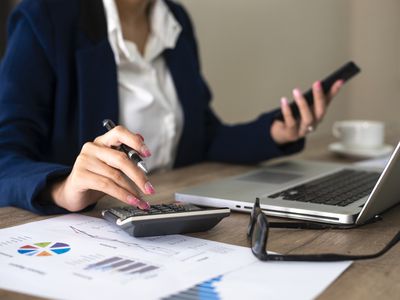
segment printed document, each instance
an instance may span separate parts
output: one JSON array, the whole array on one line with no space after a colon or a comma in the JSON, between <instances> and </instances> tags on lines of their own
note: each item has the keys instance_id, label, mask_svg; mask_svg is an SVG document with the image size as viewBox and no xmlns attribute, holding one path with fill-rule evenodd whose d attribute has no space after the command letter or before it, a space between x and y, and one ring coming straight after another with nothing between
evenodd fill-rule
<instances>
[{"instance_id":1,"label":"printed document","mask_svg":"<svg viewBox=\"0 0 400 300\"><path fill-rule=\"evenodd\" d=\"M0 230L0 288L44 297L60 299L155 299L189 287L197 283L256 261L248 248L236 246L179 235L175 235L144 238L135 238L104 220L76 214L72 214Z\"/></svg>"},{"instance_id":2,"label":"printed document","mask_svg":"<svg viewBox=\"0 0 400 300\"><path fill-rule=\"evenodd\" d=\"M162 236L145 238L134 238L105 220L74 214L43 220L0 230L0 288L43 297L61 299L159 299L171 295L178 295L179 299L286 299L309 299L317 296L349 266L352 262L322 263L262 262L257 260L248 248L179 235Z\"/></svg>"}]
</instances>

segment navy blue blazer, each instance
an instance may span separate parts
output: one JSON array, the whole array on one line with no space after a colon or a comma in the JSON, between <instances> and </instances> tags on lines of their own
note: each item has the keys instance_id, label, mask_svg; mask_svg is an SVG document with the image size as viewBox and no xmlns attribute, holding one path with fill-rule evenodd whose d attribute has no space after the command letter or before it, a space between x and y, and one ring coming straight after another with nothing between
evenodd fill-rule
<instances>
[{"instance_id":1,"label":"navy blue blazer","mask_svg":"<svg viewBox=\"0 0 400 300\"><path fill-rule=\"evenodd\" d=\"M113 53L107 38L107 27L102 0L24 0L15 10L10 18L8 46L0 68L0 206L13 205L39 213L62 213L66 211L50 203L39 201L38 196L50 180L68 174L84 143L104 133L101 122L105 118L118 119L118 99L117 72ZM272 113L263 114L257 119L246 124L232 125L223 124L210 107L211 94L201 74L197 46L191 22L186 12L180 5L165 1L183 29L174 49L166 50L163 54L172 76L184 114L184 126L174 166L179 167L207 160L234 163L255 163L301 150L304 144L303 140L279 148L270 137L269 130L272 120Z\"/></svg>"}]
</instances>

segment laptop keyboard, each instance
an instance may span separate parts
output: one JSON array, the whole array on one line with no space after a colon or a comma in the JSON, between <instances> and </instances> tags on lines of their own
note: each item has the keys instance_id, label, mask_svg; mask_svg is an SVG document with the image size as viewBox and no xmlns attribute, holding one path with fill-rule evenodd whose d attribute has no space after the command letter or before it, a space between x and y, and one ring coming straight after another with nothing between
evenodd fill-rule
<instances>
[{"instance_id":1,"label":"laptop keyboard","mask_svg":"<svg viewBox=\"0 0 400 300\"><path fill-rule=\"evenodd\" d=\"M269 196L267 197L272 199L280 197L286 200L315 203L339 206L346 206L370 194L379 178L380 173L376 172L361 171L345 169L338 172L317 179L291 188Z\"/></svg>"}]
</instances>

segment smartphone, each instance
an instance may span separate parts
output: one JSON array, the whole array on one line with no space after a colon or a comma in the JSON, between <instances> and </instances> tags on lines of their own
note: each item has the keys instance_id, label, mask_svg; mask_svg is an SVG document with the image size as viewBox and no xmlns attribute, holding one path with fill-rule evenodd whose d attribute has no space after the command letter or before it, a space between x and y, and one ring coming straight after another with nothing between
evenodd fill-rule
<instances>
[{"instance_id":1,"label":"smartphone","mask_svg":"<svg viewBox=\"0 0 400 300\"><path fill-rule=\"evenodd\" d=\"M350 61L335 71L327 77L321 81L322 87L324 93L328 93L333 85L337 80L342 80L346 82L361 71L360 69L354 62ZM295 119L300 119L300 113L297 105L293 100L290 104L291 111ZM314 102L313 95L311 87L308 91L303 94L303 95L307 102L309 106L312 106ZM273 118L283 121L283 115L280 109Z\"/></svg>"}]
</instances>

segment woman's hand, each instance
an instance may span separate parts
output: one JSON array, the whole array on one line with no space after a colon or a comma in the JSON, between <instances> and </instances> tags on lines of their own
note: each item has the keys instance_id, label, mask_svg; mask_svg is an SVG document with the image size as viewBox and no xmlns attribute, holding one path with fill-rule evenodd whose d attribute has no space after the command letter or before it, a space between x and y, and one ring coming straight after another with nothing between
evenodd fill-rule
<instances>
[{"instance_id":1,"label":"woman's hand","mask_svg":"<svg viewBox=\"0 0 400 300\"><path fill-rule=\"evenodd\" d=\"M329 93L325 95L320 81L315 82L312 87L314 100L314 105L310 108L299 89L293 89L293 95L294 99L299 109L301 118L297 120L293 117L287 98L281 98L281 108L284 119L283 121L278 120L274 121L271 127L270 132L273 139L277 144L283 144L296 141L301 138L302 138L308 133L314 131L317 126L322 120L326 113L327 107L332 99L339 91L343 84L343 80L338 80L332 87Z\"/></svg>"},{"instance_id":2,"label":"woman's hand","mask_svg":"<svg viewBox=\"0 0 400 300\"><path fill-rule=\"evenodd\" d=\"M148 209L150 204L140 199L140 191L146 194L154 194L155 190L145 175L128 157L125 153L112 148L119 147L122 143L134 149L143 157L149 157L151 154L140 135L131 133L125 128L121 126L117 126L103 135L98 137L92 142L84 144L69 176L63 180L54 184L50 188L50 192L54 202L59 206L71 211L79 211L96 202L105 194L109 195L131 205L136 206L142 209Z\"/></svg>"}]
</instances>

